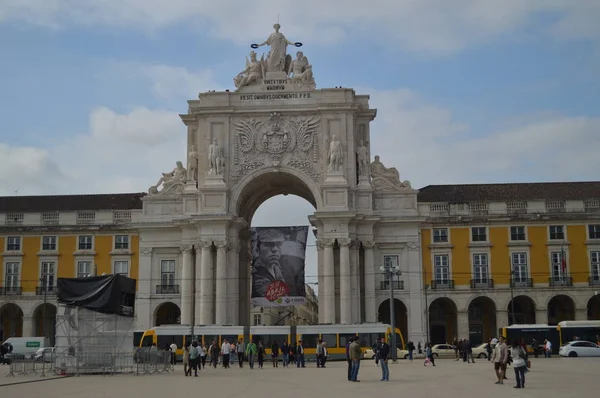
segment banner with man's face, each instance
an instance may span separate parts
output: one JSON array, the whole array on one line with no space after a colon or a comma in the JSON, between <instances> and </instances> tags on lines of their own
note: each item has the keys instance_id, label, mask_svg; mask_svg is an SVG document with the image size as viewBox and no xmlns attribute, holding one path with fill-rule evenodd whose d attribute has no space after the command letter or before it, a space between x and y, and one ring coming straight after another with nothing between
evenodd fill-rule
<instances>
[{"instance_id":1,"label":"banner with man's face","mask_svg":"<svg viewBox=\"0 0 600 398\"><path fill-rule=\"evenodd\" d=\"M252 254L252 293L251 298L253 306L296 306L305 304L306 300L305 281L305 255L308 230L308 226L294 226L290 227L256 227L251 229L252 238L251 242Z\"/></svg>"}]
</instances>

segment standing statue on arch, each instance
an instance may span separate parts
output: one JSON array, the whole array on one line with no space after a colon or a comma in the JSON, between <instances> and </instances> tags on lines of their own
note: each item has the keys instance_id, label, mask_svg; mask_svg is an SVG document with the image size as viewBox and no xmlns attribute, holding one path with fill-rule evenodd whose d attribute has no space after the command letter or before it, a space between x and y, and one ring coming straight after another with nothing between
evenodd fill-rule
<instances>
[{"instance_id":1,"label":"standing statue on arch","mask_svg":"<svg viewBox=\"0 0 600 398\"><path fill-rule=\"evenodd\" d=\"M287 46L292 45L297 47L301 47L303 43L289 41L284 34L279 31L281 27L278 23L273 26L275 30L262 44L252 44L251 47L255 49L265 45L269 45L270 49L266 63L266 72L283 72L287 73L290 69L292 61L292 57L287 54Z\"/></svg>"}]
</instances>

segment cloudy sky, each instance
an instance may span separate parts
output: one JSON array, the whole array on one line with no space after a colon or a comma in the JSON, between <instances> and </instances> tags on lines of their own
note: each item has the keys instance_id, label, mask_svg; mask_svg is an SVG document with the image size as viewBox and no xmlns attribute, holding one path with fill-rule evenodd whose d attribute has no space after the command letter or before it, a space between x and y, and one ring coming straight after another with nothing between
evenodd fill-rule
<instances>
[{"instance_id":1,"label":"cloudy sky","mask_svg":"<svg viewBox=\"0 0 600 398\"><path fill-rule=\"evenodd\" d=\"M410 180L415 187L443 183L575 180L599 179L600 159L600 4L599 0L304 0L219 0L0 0L0 195L10 195L144 191L186 154L184 128L177 115L186 111L186 100L195 98L199 92L232 88L232 78L242 69L251 43L264 41L278 18L289 40L304 42L303 50L313 65L318 87L354 87L362 94L370 94L372 106L380 110L372 128L372 154L379 154L386 165L398 167L402 178ZM271 199L258 210L254 225L304 224L312 208L305 201L288 196Z\"/></svg>"}]
</instances>

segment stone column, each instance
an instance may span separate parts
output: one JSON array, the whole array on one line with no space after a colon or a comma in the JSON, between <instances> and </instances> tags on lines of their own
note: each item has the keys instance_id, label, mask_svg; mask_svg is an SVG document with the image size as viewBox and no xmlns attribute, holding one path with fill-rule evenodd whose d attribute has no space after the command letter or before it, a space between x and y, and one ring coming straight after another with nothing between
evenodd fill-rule
<instances>
[{"instance_id":1,"label":"stone column","mask_svg":"<svg viewBox=\"0 0 600 398\"><path fill-rule=\"evenodd\" d=\"M181 250L183 254L183 258L181 282L181 324L194 325L194 280L193 245L182 245Z\"/></svg>"},{"instance_id":2,"label":"stone column","mask_svg":"<svg viewBox=\"0 0 600 398\"><path fill-rule=\"evenodd\" d=\"M229 240L227 248L228 274L227 292L228 302L227 324L235 325L239 325L240 299L239 285L240 273L240 264L239 257L240 245L239 241L233 240Z\"/></svg>"},{"instance_id":3,"label":"stone column","mask_svg":"<svg viewBox=\"0 0 600 398\"><path fill-rule=\"evenodd\" d=\"M351 281L352 309L352 323L360 323L362 314L361 309L362 302L360 280L360 266L359 245L359 241L353 240L350 245L350 253L351 275L352 280Z\"/></svg>"},{"instance_id":4,"label":"stone column","mask_svg":"<svg viewBox=\"0 0 600 398\"><path fill-rule=\"evenodd\" d=\"M324 265L324 246L320 239L316 241L317 248L318 272L318 277L317 282L319 287L318 290L318 304L319 302L318 311L318 323L321 324L325 323L325 310L324 306L325 298L324 294L325 290Z\"/></svg>"},{"instance_id":5,"label":"stone column","mask_svg":"<svg viewBox=\"0 0 600 398\"><path fill-rule=\"evenodd\" d=\"M322 239L321 241L324 247L324 255L323 253L324 261L324 290L323 294L324 300L323 304L324 306L324 322L327 323L335 324L336 315L335 294L335 278L334 259L333 248L334 240L330 239Z\"/></svg>"},{"instance_id":6,"label":"stone column","mask_svg":"<svg viewBox=\"0 0 600 398\"><path fill-rule=\"evenodd\" d=\"M575 309L575 320L578 321L584 321L588 320L587 313L587 308L579 308Z\"/></svg>"},{"instance_id":7,"label":"stone column","mask_svg":"<svg viewBox=\"0 0 600 398\"><path fill-rule=\"evenodd\" d=\"M340 324L352 324L352 308L353 300L351 287L352 285L352 277L350 264L349 251L350 239L338 239L338 243L340 246L340 318Z\"/></svg>"},{"instance_id":8,"label":"stone column","mask_svg":"<svg viewBox=\"0 0 600 398\"><path fill-rule=\"evenodd\" d=\"M37 332L34 327L34 317L30 316L24 316L22 319L22 336L25 337L33 337L35 336ZM13 322L17 323L19 321L15 320ZM11 336L7 336L6 338L10 337Z\"/></svg>"},{"instance_id":9,"label":"stone column","mask_svg":"<svg viewBox=\"0 0 600 398\"><path fill-rule=\"evenodd\" d=\"M508 323L508 311L506 310L497 310L496 315L496 331L493 331L495 335L499 329L502 328L509 326Z\"/></svg>"},{"instance_id":10,"label":"stone column","mask_svg":"<svg viewBox=\"0 0 600 398\"><path fill-rule=\"evenodd\" d=\"M468 311L458 311L457 316L457 336L449 336L452 340L454 337L458 337L460 339L469 339L469 326Z\"/></svg>"},{"instance_id":11,"label":"stone column","mask_svg":"<svg viewBox=\"0 0 600 398\"><path fill-rule=\"evenodd\" d=\"M375 277L374 252L375 242L369 241L363 241L365 265L364 269L365 275L364 279L365 281L365 322L376 322L377 320L376 293L375 295Z\"/></svg>"},{"instance_id":12,"label":"stone column","mask_svg":"<svg viewBox=\"0 0 600 398\"><path fill-rule=\"evenodd\" d=\"M548 311L545 307L544 309L536 309L535 314L536 314L535 321L536 324L547 324L548 322Z\"/></svg>"},{"instance_id":13,"label":"stone column","mask_svg":"<svg viewBox=\"0 0 600 398\"><path fill-rule=\"evenodd\" d=\"M152 290L152 247L140 247L139 252L139 262L138 285L138 289L136 295L136 307L135 305L136 326L138 329L145 330L149 329L154 326L153 313L151 306L150 298L154 290Z\"/></svg>"},{"instance_id":14,"label":"stone column","mask_svg":"<svg viewBox=\"0 0 600 398\"><path fill-rule=\"evenodd\" d=\"M213 295L213 273L212 250L212 241L202 241L200 244L202 248L201 255L201 278L200 313L200 318L199 325L212 325L213 323L214 300Z\"/></svg>"},{"instance_id":15,"label":"stone column","mask_svg":"<svg viewBox=\"0 0 600 398\"><path fill-rule=\"evenodd\" d=\"M215 324L219 325L223 325L227 324L227 286L228 282L227 277L227 243L225 240L220 242L214 242L217 248L216 275L216 284L215 307Z\"/></svg>"}]
</instances>

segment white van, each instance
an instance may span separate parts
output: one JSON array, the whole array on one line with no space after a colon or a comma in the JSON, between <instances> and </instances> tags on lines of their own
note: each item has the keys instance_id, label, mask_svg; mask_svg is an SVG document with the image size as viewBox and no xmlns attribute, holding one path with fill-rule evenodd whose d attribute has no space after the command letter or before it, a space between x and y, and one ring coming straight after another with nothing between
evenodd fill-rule
<instances>
[{"instance_id":1,"label":"white van","mask_svg":"<svg viewBox=\"0 0 600 398\"><path fill-rule=\"evenodd\" d=\"M10 345L13 349L4 357L5 363L10 363L11 358L33 358L39 349L47 347L49 343L48 339L44 337L10 337L3 342L4 345Z\"/></svg>"}]
</instances>

